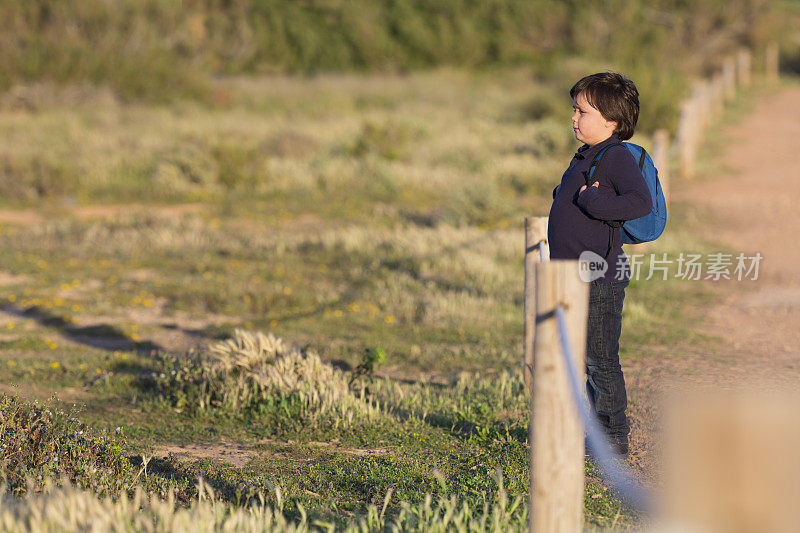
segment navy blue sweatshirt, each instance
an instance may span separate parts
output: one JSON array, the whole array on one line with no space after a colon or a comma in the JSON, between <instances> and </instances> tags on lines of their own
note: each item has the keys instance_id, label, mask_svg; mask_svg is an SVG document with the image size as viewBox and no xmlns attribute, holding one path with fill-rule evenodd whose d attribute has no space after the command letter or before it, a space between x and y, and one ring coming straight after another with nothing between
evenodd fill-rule
<instances>
[{"instance_id":1,"label":"navy blue sweatshirt","mask_svg":"<svg viewBox=\"0 0 800 533\"><path fill-rule=\"evenodd\" d=\"M619 137L615 134L608 139L593 146L583 145L577 152L563 175L553 201L549 215L548 236L551 259L577 260L583 251L589 250L607 259L609 267L604 276L597 282L607 282L616 279L620 270L626 280L629 276L622 247L620 229L608 225L603 221L621 221L639 218L652 211L652 199L637 162L631 153L623 146L613 146L607 150L602 160L595 170L590 184L599 181L599 188L589 187L579 196L578 192L586 182L586 177L593 158L606 146L620 142Z\"/></svg>"}]
</instances>

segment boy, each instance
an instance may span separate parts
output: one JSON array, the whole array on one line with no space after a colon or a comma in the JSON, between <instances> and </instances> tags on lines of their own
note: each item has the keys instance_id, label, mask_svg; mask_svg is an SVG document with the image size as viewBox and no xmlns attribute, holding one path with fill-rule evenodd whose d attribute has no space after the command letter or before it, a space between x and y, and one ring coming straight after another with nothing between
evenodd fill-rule
<instances>
[{"instance_id":1,"label":"boy","mask_svg":"<svg viewBox=\"0 0 800 533\"><path fill-rule=\"evenodd\" d=\"M607 260L608 268L602 276L590 282L586 361L587 367L587 389L590 401L615 450L624 456L628 451L628 436L630 429L626 415L627 399L625 384L618 353L624 295L630 276L626 258L622 250L621 233L617 222L642 217L652 210L652 201L648 188L633 156L620 142L629 139L633 134L639 115L638 92L633 82L617 73L605 72L584 77L569 90L573 101L572 125L576 138L584 143L578 150L555 190L553 203L549 214L548 233L551 259L577 260L586 251L592 252ZM589 168L596 156L608 146L594 171L591 185L587 187Z\"/></svg>"}]
</instances>

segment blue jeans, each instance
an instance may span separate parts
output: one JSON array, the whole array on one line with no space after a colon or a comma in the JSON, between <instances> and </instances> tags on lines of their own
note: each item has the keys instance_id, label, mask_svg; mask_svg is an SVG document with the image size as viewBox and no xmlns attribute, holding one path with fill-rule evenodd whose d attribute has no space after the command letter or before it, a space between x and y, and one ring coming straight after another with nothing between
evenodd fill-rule
<instances>
[{"instance_id":1,"label":"blue jeans","mask_svg":"<svg viewBox=\"0 0 800 533\"><path fill-rule=\"evenodd\" d=\"M621 331L623 302L628 280L599 283L593 280L590 284L586 359L587 375L587 390L590 402L600 422L612 443L627 443L630 428L625 412L627 405L627 397L624 378L619 360L619 342Z\"/></svg>"}]
</instances>

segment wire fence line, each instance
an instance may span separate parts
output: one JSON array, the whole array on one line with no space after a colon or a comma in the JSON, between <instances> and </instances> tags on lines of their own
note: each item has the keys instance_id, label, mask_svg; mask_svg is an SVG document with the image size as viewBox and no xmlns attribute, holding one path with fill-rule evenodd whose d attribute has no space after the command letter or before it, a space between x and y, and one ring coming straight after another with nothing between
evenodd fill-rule
<instances>
[{"instance_id":1,"label":"wire fence line","mask_svg":"<svg viewBox=\"0 0 800 533\"><path fill-rule=\"evenodd\" d=\"M545 249L546 241L542 240L537 245L539 252L540 262L544 262L546 259L545 253Z\"/></svg>"}]
</instances>

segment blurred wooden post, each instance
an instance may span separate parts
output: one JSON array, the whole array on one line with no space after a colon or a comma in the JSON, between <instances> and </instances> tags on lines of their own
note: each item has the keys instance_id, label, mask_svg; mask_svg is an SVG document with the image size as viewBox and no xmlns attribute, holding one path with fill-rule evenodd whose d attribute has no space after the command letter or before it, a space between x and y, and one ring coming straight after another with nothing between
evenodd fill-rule
<instances>
[{"instance_id":1,"label":"blurred wooden post","mask_svg":"<svg viewBox=\"0 0 800 533\"><path fill-rule=\"evenodd\" d=\"M762 392L775 389L766 384L753 392L741 391L707 394L684 392L677 397L668 413L671 424L664 434L669 437L665 518L669 531L743 532L762 531L785 533L800 531L800 453L800 395L793 393L770 394Z\"/></svg>"},{"instance_id":2,"label":"blurred wooden post","mask_svg":"<svg viewBox=\"0 0 800 533\"><path fill-rule=\"evenodd\" d=\"M697 129L697 134L698 140L702 135L708 121L709 108L707 94L708 83L704 81L701 81L695 84L692 94L692 99L694 102L694 109L695 117L694 122Z\"/></svg>"},{"instance_id":3,"label":"blurred wooden post","mask_svg":"<svg viewBox=\"0 0 800 533\"><path fill-rule=\"evenodd\" d=\"M659 179L667 202L669 202L669 135L668 131L664 129L660 129L655 132L653 140L652 158L658 172Z\"/></svg>"},{"instance_id":4,"label":"blurred wooden post","mask_svg":"<svg viewBox=\"0 0 800 533\"><path fill-rule=\"evenodd\" d=\"M701 83L699 89L699 99L701 103L701 131L700 136L702 136L713 121L714 115L714 83L712 78Z\"/></svg>"},{"instance_id":5,"label":"blurred wooden post","mask_svg":"<svg viewBox=\"0 0 800 533\"><path fill-rule=\"evenodd\" d=\"M728 57L723 64L723 75L724 95L726 103L730 103L735 99L736 93L736 60L732 57Z\"/></svg>"},{"instance_id":6,"label":"blurred wooden post","mask_svg":"<svg viewBox=\"0 0 800 533\"><path fill-rule=\"evenodd\" d=\"M737 81L740 87L744 87L749 86L751 82L751 54L750 50L742 48L737 55Z\"/></svg>"},{"instance_id":7,"label":"blurred wooden post","mask_svg":"<svg viewBox=\"0 0 800 533\"><path fill-rule=\"evenodd\" d=\"M547 243L548 217L525 217L525 267L524 302L524 350L523 373L526 393L530 394L532 385L533 356L535 325L535 288L534 279L535 265L541 261L542 253L545 260L549 260L549 250Z\"/></svg>"},{"instance_id":8,"label":"blurred wooden post","mask_svg":"<svg viewBox=\"0 0 800 533\"><path fill-rule=\"evenodd\" d=\"M694 162L696 150L697 134L696 112L695 111L696 105L693 99L691 98L683 101L678 133L678 147L679 167L680 175L684 178L690 178L694 177Z\"/></svg>"},{"instance_id":9,"label":"blurred wooden post","mask_svg":"<svg viewBox=\"0 0 800 533\"><path fill-rule=\"evenodd\" d=\"M712 76L710 100L712 112L712 119L715 120L721 116L724 108L724 83L723 74L721 71Z\"/></svg>"},{"instance_id":10,"label":"blurred wooden post","mask_svg":"<svg viewBox=\"0 0 800 533\"><path fill-rule=\"evenodd\" d=\"M768 45L765 51L765 72L767 80L771 82L776 82L779 78L779 49L776 43L773 42Z\"/></svg>"},{"instance_id":11,"label":"blurred wooden post","mask_svg":"<svg viewBox=\"0 0 800 533\"><path fill-rule=\"evenodd\" d=\"M580 384L585 383L585 357L589 286L579 278L578 261L557 261L535 264L536 316L532 408L529 440L531 453L530 498L529 528L536 533L578 532L583 530L584 451L584 433L570 390L554 311L559 304L565 307L568 335L574 353L570 354L578 373Z\"/></svg>"}]
</instances>

